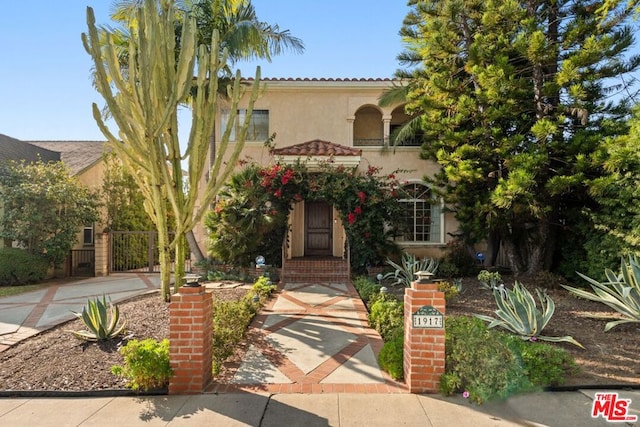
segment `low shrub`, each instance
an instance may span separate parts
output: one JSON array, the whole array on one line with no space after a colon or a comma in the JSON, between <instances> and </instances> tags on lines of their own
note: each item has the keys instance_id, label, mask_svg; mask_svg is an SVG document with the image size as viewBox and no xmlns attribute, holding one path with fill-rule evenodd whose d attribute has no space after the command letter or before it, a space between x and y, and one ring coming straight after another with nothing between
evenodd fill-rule
<instances>
[{"instance_id":1,"label":"low shrub","mask_svg":"<svg viewBox=\"0 0 640 427\"><path fill-rule=\"evenodd\" d=\"M381 369L388 373L394 380L402 380L404 376L403 359L403 354L404 338L402 333L400 333L391 340L385 342L378 356L378 361Z\"/></svg>"},{"instance_id":2,"label":"low shrub","mask_svg":"<svg viewBox=\"0 0 640 427\"><path fill-rule=\"evenodd\" d=\"M8 286L23 285L42 281L46 276L49 265L48 261L42 257L30 253L22 249L4 247L0 249L0 286Z\"/></svg>"},{"instance_id":3,"label":"low shrub","mask_svg":"<svg viewBox=\"0 0 640 427\"><path fill-rule=\"evenodd\" d=\"M124 366L115 365L111 369L112 373L128 380L127 386L135 390L141 389L147 391L151 389L166 387L173 373L170 366L169 349L169 339L164 339L159 342L150 338L141 341L135 340L131 340L119 350L120 354L124 356Z\"/></svg>"},{"instance_id":4,"label":"low shrub","mask_svg":"<svg viewBox=\"0 0 640 427\"><path fill-rule=\"evenodd\" d=\"M358 293L365 304L369 306L370 301L371 297L375 295L380 293L381 286L377 283L364 276L359 276L354 279L353 284Z\"/></svg>"},{"instance_id":5,"label":"low shrub","mask_svg":"<svg viewBox=\"0 0 640 427\"><path fill-rule=\"evenodd\" d=\"M371 305L369 316L369 322L370 326L377 330L385 342L392 340L398 335L402 336L402 332L404 321L404 306L402 302L398 300L395 296L387 294L378 294Z\"/></svg>"},{"instance_id":6,"label":"low shrub","mask_svg":"<svg viewBox=\"0 0 640 427\"><path fill-rule=\"evenodd\" d=\"M235 349L245 335L247 328L260 306L259 302L254 302L252 293L248 293L240 301L214 301L213 312L213 364L212 369L213 375L217 375L226 359L233 355Z\"/></svg>"},{"instance_id":7,"label":"low shrub","mask_svg":"<svg viewBox=\"0 0 640 427\"><path fill-rule=\"evenodd\" d=\"M446 354L445 371L440 380L440 391L446 395L467 391L470 400L479 403L495 398L503 398L516 393L528 390L533 388L516 356L500 338L497 332L489 330L480 319L469 317L453 317L446 320L445 350Z\"/></svg>"},{"instance_id":8,"label":"low shrub","mask_svg":"<svg viewBox=\"0 0 640 427\"><path fill-rule=\"evenodd\" d=\"M444 281L438 282L438 291L442 292L444 293L445 301L448 303L454 302L462 291L462 279L453 279L450 281Z\"/></svg>"},{"instance_id":9,"label":"low shrub","mask_svg":"<svg viewBox=\"0 0 640 427\"><path fill-rule=\"evenodd\" d=\"M479 319L472 317L451 317L446 320L445 350L446 354L445 373L440 380L440 391L444 394L449 395L466 391L473 402L481 403L494 398L504 398L513 394L532 390L536 388L562 384L568 375L575 373L577 368L574 360L570 354L563 350L544 343L527 341L509 334L490 329Z\"/></svg>"},{"instance_id":10,"label":"low shrub","mask_svg":"<svg viewBox=\"0 0 640 427\"><path fill-rule=\"evenodd\" d=\"M271 295L271 293L278 287L272 283L269 277L261 276L255 282L252 287L252 291L260 298L266 298Z\"/></svg>"},{"instance_id":11,"label":"low shrub","mask_svg":"<svg viewBox=\"0 0 640 427\"><path fill-rule=\"evenodd\" d=\"M512 350L515 354L519 355L526 373L530 381L534 386L541 387L555 386L563 384L566 380L568 376L578 372L578 367L574 359L569 353L564 350L545 343L527 341L511 335L501 334L505 342Z\"/></svg>"}]
</instances>

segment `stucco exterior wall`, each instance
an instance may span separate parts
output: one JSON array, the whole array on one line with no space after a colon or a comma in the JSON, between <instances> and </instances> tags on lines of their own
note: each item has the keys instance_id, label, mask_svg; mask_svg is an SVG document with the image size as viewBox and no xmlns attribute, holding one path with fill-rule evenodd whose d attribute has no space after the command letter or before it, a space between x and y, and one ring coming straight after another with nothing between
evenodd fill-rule
<instances>
[{"instance_id":1,"label":"stucco exterior wall","mask_svg":"<svg viewBox=\"0 0 640 427\"><path fill-rule=\"evenodd\" d=\"M381 173L388 174L400 169L406 170L395 175L401 180L422 181L424 177L433 175L439 168L436 163L419 159L420 147L405 147L389 148L382 145L382 140L389 137L390 126L405 122L408 118L397 105L384 107L377 106L380 95L393 84L390 80L268 80L263 82L262 94L253 107L257 110L269 110L269 134L276 134L274 144L277 149L318 139L363 150L358 169L364 173L370 166L381 167ZM451 215L444 215L441 243L405 244L406 249L419 255L423 253L439 257L451 237L448 233L457 230L457 224ZM304 211L302 206L297 206L290 219L292 231L288 256L301 256L304 246L301 231L304 225ZM267 165L275 161L262 141L246 141L241 159ZM344 230L338 220L334 225L334 255L342 256L344 245ZM354 136L358 139L380 138L381 144L376 146L354 145ZM202 247L206 247L206 237L204 227L199 227L194 231ZM224 130L218 113L215 138L219 142ZM246 102L242 102L238 108L246 108ZM221 109L230 108L222 104Z\"/></svg>"}]
</instances>

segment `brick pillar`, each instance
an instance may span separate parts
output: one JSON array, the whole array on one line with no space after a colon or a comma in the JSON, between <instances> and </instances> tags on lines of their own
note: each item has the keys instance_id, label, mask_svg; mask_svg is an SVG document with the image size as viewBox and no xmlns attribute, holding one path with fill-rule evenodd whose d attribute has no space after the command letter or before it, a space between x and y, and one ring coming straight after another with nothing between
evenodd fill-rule
<instances>
[{"instance_id":1,"label":"brick pillar","mask_svg":"<svg viewBox=\"0 0 640 427\"><path fill-rule=\"evenodd\" d=\"M205 287L201 286L193 287L183 286L178 293L172 295L169 307L170 313L170 326L169 330L170 348L170 364L174 374L169 383L169 394L194 394L201 393L208 386L212 379L212 339L213 303L212 294L205 291Z\"/></svg>"},{"instance_id":2,"label":"brick pillar","mask_svg":"<svg viewBox=\"0 0 640 427\"><path fill-rule=\"evenodd\" d=\"M404 373L405 381L411 393L437 392L439 380L445 369L445 333L444 324L445 304L444 293L437 290L437 284L414 282L411 287L405 290L404 303L405 314L404 319L405 336L404 341ZM414 325L413 316L417 313L427 313L431 315L419 319L420 324ZM442 325L439 324L437 312L441 313Z\"/></svg>"},{"instance_id":3,"label":"brick pillar","mask_svg":"<svg viewBox=\"0 0 640 427\"><path fill-rule=\"evenodd\" d=\"M97 233L95 237L95 261L95 276L97 277L108 276L108 260L109 238L109 233Z\"/></svg>"}]
</instances>

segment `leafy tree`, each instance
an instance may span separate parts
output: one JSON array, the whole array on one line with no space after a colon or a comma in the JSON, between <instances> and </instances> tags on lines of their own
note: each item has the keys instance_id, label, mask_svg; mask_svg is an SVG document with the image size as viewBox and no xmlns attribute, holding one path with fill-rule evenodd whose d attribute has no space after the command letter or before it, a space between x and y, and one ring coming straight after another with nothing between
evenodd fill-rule
<instances>
[{"instance_id":1,"label":"leafy tree","mask_svg":"<svg viewBox=\"0 0 640 427\"><path fill-rule=\"evenodd\" d=\"M602 20L593 13L594 4L580 0L512 0L468 1L445 0L436 2L410 0L412 10L407 17L402 32L408 49L398 59L410 67L397 73L407 80L408 111L419 115L424 139L422 157L436 160L443 167L431 180L456 215L466 243L472 244L488 237L492 263L501 244L505 249L512 271L533 273L551 267L556 245L555 239L570 213L592 203L584 183L600 174L588 159L604 138L621 130L616 124L627 112L625 102L614 103L608 97L617 87L608 80L638 69L640 57L623 57L633 42L633 33L626 23L631 13L623 7L610 11Z\"/></svg>"},{"instance_id":2,"label":"leafy tree","mask_svg":"<svg viewBox=\"0 0 640 427\"><path fill-rule=\"evenodd\" d=\"M595 224L595 228L605 233L605 239L617 249L610 252L610 257L615 259L616 265L621 255L634 254L640 254L640 206L638 202L640 198L640 104L634 108L632 117L629 121L630 129L627 134L607 139L595 156L595 163L603 165L604 174L590 182L590 191L598 204L598 208L590 210L591 218Z\"/></svg>"},{"instance_id":3,"label":"leafy tree","mask_svg":"<svg viewBox=\"0 0 640 427\"><path fill-rule=\"evenodd\" d=\"M97 220L98 197L73 177L63 163L57 162L46 163L39 161L32 164L13 162L6 167L0 169L0 198L3 203L4 214L0 220L0 236L12 241L16 241L30 253L43 256L56 268L63 263L77 239L78 234L82 227Z\"/></svg>"},{"instance_id":4,"label":"leafy tree","mask_svg":"<svg viewBox=\"0 0 640 427\"><path fill-rule=\"evenodd\" d=\"M106 226L108 230L127 231L136 231L153 230L155 227L144 207L144 197L137 184L134 178L125 168L113 153L106 153L104 157L105 168L103 180L102 191L106 213Z\"/></svg>"},{"instance_id":5,"label":"leafy tree","mask_svg":"<svg viewBox=\"0 0 640 427\"><path fill-rule=\"evenodd\" d=\"M131 33L127 75L122 74L116 48L109 35L101 39L92 9L87 7L87 21L89 32L82 37L85 48L92 57L95 68L97 89L105 100L109 111L119 129L118 137L109 130L96 104L93 105L94 118L122 162L132 174L145 198L145 210L156 226L158 233L159 258L161 267L161 294L167 301L170 297L171 253L175 249L175 291L183 281L186 253L184 247L185 237L200 220L222 185L234 168L243 147L254 103L258 94L260 74L257 70L252 92L248 101L247 114L230 153L223 163L223 157L229 147L230 126L224 131L213 166L207 169L207 153L217 110L219 74L226 61L226 53L219 55L217 31L212 34L211 52L204 46L196 47L196 20L192 17L183 17L180 48L177 57L175 29L179 18L173 0L145 0L143 6L137 10L136 27ZM194 87L197 89L191 99L192 122L189 140L182 151L178 137L178 107L189 98ZM245 91L238 71L232 85L227 88L230 98L230 124L235 122L238 101ZM211 179L204 185L200 185L205 170L209 171ZM171 214L175 219L175 226L172 230L168 218ZM183 176L183 161L187 169L186 182Z\"/></svg>"}]
</instances>

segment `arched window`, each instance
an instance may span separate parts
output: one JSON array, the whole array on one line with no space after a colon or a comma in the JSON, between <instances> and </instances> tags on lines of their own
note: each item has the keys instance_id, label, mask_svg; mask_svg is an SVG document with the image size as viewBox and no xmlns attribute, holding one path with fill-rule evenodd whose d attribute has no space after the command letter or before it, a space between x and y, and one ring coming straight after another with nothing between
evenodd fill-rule
<instances>
[{"instance_id":1,"label":"arched window","mask_svg":"<svg viewBox=\"0 0 640 427\"><path fill-rule=\"evenodd\" d=\"M442 220L441 217L441 208L439 204L434 204L430 188L424 184L418 183L411 183L404 186L404 189L409 196L400 200L404 207L400 223L401 224L400 235L396 240L409 243L441 243L442 234L441 229Z\"/></svg>"}]
</instances>

